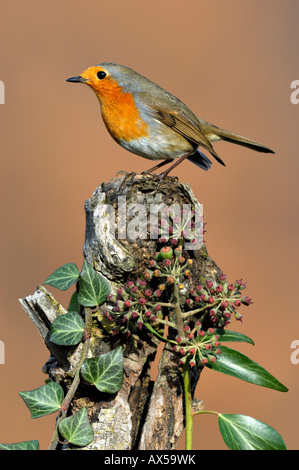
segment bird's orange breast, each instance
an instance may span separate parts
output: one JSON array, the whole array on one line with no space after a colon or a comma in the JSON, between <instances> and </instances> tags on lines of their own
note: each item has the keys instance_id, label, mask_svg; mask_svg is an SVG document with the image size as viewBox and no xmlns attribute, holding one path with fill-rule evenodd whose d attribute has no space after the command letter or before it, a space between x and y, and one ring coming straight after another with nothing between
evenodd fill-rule
<instances>
[{"instance_id":1,"label":"bird's orange breast","mask_svg":"<svg viewBox=\"0 0 299 470\"><path fill-rule=\"evenodd\" d=\"M105 80L105 86L94 90L99 99L101 106L102 117L109 132L114 139L118 141L122 140L127 141L148 136L148 126L142 119L135 103L133 95L127 92L123 92L122 88L118 86L117 82L109 77L110 78Z\"/></svg>"}]
</instances>

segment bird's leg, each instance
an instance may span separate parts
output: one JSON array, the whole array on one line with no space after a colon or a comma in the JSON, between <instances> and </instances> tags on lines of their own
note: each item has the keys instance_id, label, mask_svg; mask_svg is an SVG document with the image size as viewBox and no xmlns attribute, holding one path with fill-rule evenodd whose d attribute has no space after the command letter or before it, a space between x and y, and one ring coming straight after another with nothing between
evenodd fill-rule
<instances>
[{"instance_id":1,"label":"bird's leg","mask_svg":"<svg viewBox=\"0 0 299 470\"><path fill-rule=\"evenodd\" d=\"M149 174L157 178L159 178L159 180L155 193L157 192L159 188L162 181L167 177L169 173L183 161L195 152L193 151L190 152L177 159L173 165L172 165L166 170L160 174L152 174L151 172L156 170L169 163L169 160L164 160L155 166L148 170L144 172L142 172L142 175L146 175ZM123 188L126 182L130 177L133 178L137 174L133 172L131 173L126 173L119 188L120 192ZM178 177L174 177L172 178L176 178Z\"/></svg>"},{"instance_id":2,"label":"bird's leg","mask_svg":"<svg viewBox=\"0 0 299 470\"><path fill-rule=\"evenodd\" d=\"M160 180L161 180L161 177L159 174L151 173L154 171L171 162L173 160L164 160L158 164L150 169L141 173L143 175L149 175ZM171 178L177 179L177 177L173 177ZM170 168L167 174L168 174L171 168ZM162 178L163 180L164 178L164 177Z\"/></svg>"},{"instance_id":3,"label":"bird's leg","mask_svg":"<svg viewBox=\"0 0 299 470\"><path fill-rule=\"evenodd\" d=\"M155 166L146 171L142 172L142 174L150 174L154 171L168 163L169 163L169 160L164 160Z\"/></svg>"},{"instance_id":4,"label":"bird's leg","mask_svg":"<svg viewBox=\"0 0 299 470\"><path fill-rule=\"evenodd\" d=\"M169 173L182 162L187 158L194 153L194 149L193 151L186 154L181 157L175 161L175 163L170 167L166 170L160 174L159 173L160 179L160 180L164 180Z\"/></svg>"},{"instance_id":5,"label":"bird's leg","mask_svg":"<svg viewBox=\"0 0 299 470\"><path fill-rule=\"evenodd\" d=\"M162 181L167 177L171 170L172 170L176 167L183 161L195 152L193 151L184 155L175 161L175 163L169 168L157 176L159 176L159 182L155 191L155 193L157 192L159 188ZM161 164L160 166L162 166Z\"/></svg>"}]
</instances>

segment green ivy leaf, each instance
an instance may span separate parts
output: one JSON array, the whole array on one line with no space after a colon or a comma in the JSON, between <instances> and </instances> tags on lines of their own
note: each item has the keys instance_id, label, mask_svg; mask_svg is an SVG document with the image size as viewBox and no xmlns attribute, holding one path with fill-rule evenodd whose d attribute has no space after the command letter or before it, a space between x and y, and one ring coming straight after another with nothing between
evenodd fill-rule
<instances>
[{"instance_id":1,"label":"green ivy leaf","mask_svg":"<svg viewBox=\"0 0 299 470\"><path fill-rule=\"evenodd\" d=\"M84 380L89 383L95 385L96 388L102 392L111 393L116 393L121 387L123 379L123 359L122 348L120 346L114 350L96 357L85 360L81 368L81 374Z\"/></svg>"},{"instance_id":2,"label":"green ivy leaf","mask_svg":"<svg viewBox=\"0 0 299 470\"><path fill-rule=\"evenodd\" d=\"M54 382L50 382L34 390L25 392L20 392L19 394L24 401L26 405L29 409L31 413L31 418L38 418L58 411L61 405L64 395L62 387L58 384Z\"/></svg>"},{"instance_id":3,"label":"green ivy leaf","mask_svg":"<svg viewBox=\"0 0 299 470\"><path fill-rule=\"evenodd\" d=\"M284 441L278 432L267 424L248 416L237 414L218 414L218 423L220 431L225 443L230 450L287 450Z\"/></svg>"},{"instance_id":4,"label":"green ivy leaf","mask_svg":"<svg viewBox=\"0 0 299 470\"><path fill-rule=\"evenodd\" d=\"M63 291L68 289L71 285L77 281L79 276L79 271L75 263L68 263L54 271L44 282L44 284L48 284Z\"/></svg>"},{"instance_id":5,"label":"green ivy leaf","mask_svg":"<svg viewBox=\"0 0 299 470\"><path fill-rule=\"evenodd\" d=\"M84 330L84 324L81 316L76 312L67 312L69 313L59 315L56 319L52 322L50 330L50 341L56 344L65 346L76 345L81 341Z\"/></svg>"},{"instance_id":6,"label":"green ivy leaf","mask_svg":"<svg viewBox=\"0 0 299 470\"><path fill-rule=\"evenodd\" d=\"M8 444L0 444L0 450L39 450L39 442L36 440L31 440L29 441L25 441L16 443Z\"/></svg>"},{"instance_id":7,"label":"green ivy leaf","mask_svg":"<svg viewBox=\"0 0 299 470\"><path fill-rule=\"evenodd\" d=\"M78 295L77 291L75 291L72 296L70 300L69 305L67 310L70 312L75 312L80 313L81 307L78 301Z\"/></svg>"},{"instance_id":8,"label":"green ivy leaf","mask_svg":"<svg viewBox=\"0 0 299 470\"><path fill-rule=\"evenodd\" d=\"M59 425L59 431L61 434L68 442L77 446L83 447L89 444L93 440L94 436L92 429L90 425L86 408L81 408L81 410L73 415L62 420Z\"/></svg>"},{"instance_id":9,"label":"green ivy leaf","mask_svg":"<svg viewBox=\"0 0 299 470\"><path fill-rule=\"evenodd\" d=\"M273 376L261 366L241 353L225 346L220 346L221 352L217 358L216 362L207 364L210 369L218 371L228 375L230 375L245 381L251 383L283 392L289 391L288 389Z\"/></svg>"},{"instance_id":10,"label":"green ivy leaf","mask_svg":"<svg viewBox=\"0 0 299 470\"><path fill-rule=\"evenodd\" d=\"M82 305L86 307L90 307L102 305L106 300L110 292L110 288L109 284L104 277L97 273L89 264L85 259L82 271L80 275L80 284L78 298L78 302Z\"/></svg>"},{"instance_id":11,"label":"green ivy leaf","mask_svg":"<svg viewBox=\"0 0 299 470\"><path fill-rule=\"evenodd\" d=\"M222 343L223 342L245 342L254 345L254 341L249 337L241 333L228 330L220 329L216 329L215 332L216 335L220 335L219 341Z\"/></svg>"}]
</instances>

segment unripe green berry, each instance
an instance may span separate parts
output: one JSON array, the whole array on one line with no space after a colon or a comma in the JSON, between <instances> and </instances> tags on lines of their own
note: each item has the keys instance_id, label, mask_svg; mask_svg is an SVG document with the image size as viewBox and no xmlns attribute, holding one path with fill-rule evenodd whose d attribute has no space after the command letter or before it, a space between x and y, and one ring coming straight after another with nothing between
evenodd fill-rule
<instances>
[{"instance_id":1,"label":"unripe green berry","mask_svg":"<svg viewBox=\"0 0 299 470\"><path fill-rule=\"evenodd\" d=\"M166 259L170 259L169 260L173 257L173 251L171 247L167 246L166 246L162 248L156 257L156 258L158 261L162 261Z\"/></svg>"}]
</instances>

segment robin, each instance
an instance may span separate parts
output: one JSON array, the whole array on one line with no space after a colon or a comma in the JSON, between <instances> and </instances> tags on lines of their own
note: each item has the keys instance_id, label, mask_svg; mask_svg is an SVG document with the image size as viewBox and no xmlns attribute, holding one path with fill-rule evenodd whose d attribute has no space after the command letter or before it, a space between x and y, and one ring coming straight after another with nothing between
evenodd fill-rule
<instances>
[{"instance_id":1,"label":"robin","mask_svg":"<svg viewBox=\"0 0 299 470\"><path fill-rule=\"evenodd\" d=\"M206 150L221 164L225 166L225 164L213 148L212 143L221 140L241 145L260 152L274 153L272 150L258 143L209 123L195 116L193 112L180 100L153 82L126 66L110 63L103 63L89 67L78 76L67 79L68 82L77 82L89 85L94 91L100 102L102 117L109 133L116 142L129 151L145 158L156 161L163 160L145 173L151 173L166 164L175 161L167 170L160 174L160 180L164 179L168 173L184 160L187 159L204 170L208 170L212 163L207 156L203 154L199 147Z\"/></svg>"}]
</instances>

